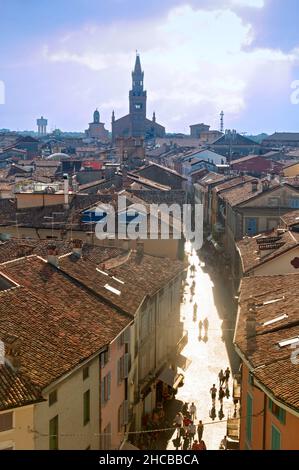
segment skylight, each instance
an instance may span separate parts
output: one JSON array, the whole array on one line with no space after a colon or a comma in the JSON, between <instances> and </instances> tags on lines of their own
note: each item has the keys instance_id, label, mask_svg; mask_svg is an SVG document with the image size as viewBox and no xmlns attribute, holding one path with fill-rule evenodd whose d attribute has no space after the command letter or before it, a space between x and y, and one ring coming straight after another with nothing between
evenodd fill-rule
<instances>
[{"instance_id":1,"label":"skylight","mask_svg":"<svg viewBox=\"0 0 299 470\"><path fill-rule=\"evenodd\" d=\"M288 346L294 344L299 343L299 338L298 336L293 338L292 338L278 342L278 345L280 348Z\"/></svg>"},{"instance_id":2,"label":"skylight","mask_svg":"<svg viewBox=\"0 0 299 470\"><path fill-rule=\"evenodd\" d=\"M108 284L107 283L104 287L111 292L117 295L120 295L121 293L122 292L118 290Z\"/></svg>"},{"instance_id":3,"label":"skylight","mask_svg":"<svg viewBox=\"0 0 299 470\"><path fill-rule=\"evenodd\" d=\"M283 314L283 315L277 317L271 320L267 321L263 323L263 326L268 326L285 319L289 317L288 316L287 314Z\"/></svg>"},{"instance_id":4,"label":"skylight","mask_svg":"<svg viewBox=\"0 0 299 470\"><path fill-rule=\"evenodd\" d=\"M97 271L102 274L106 276L108 276L108 274L107 273L103 271L98 268L96 268Z\"/></svg>"},{"instance_id":5,"label":"skylight","mask_svg":"<svg viewBox=\"0 0 299 470\"><path fill-rule=\"evenodd\" d=\"M279 298L263 302L264 307L265 305L269 305L280 301L285 300L285 297L281 297L283 298Z\"/></svg>"},{"instance_id":6,"label":"skylight","mask_svg":"<svg viewBox=\"0 0 299 470\"><path fill-rule=\"evenodd\" d=\"M121 284L125 284L123 283L125 282L119 279L114 276L112 276L113 279Z\"/></svg>"}]
</instances>

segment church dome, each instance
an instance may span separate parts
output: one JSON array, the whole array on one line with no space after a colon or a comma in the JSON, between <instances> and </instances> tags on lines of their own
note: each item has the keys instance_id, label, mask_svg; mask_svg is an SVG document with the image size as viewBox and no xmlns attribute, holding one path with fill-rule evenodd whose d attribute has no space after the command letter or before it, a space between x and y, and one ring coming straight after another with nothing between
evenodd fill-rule
<instances>
[{"instance_id":1,"label":"church dome","mask_svg":"<svg viewBox=\"0 0 299 470\"><path fill-rule=\"evenodd\" d=\"M47 157L47 160L57 160L61 161L59 160L66 158L70 158L70 156L64 153L54 153Z\"/></svg>"}]
</instances>

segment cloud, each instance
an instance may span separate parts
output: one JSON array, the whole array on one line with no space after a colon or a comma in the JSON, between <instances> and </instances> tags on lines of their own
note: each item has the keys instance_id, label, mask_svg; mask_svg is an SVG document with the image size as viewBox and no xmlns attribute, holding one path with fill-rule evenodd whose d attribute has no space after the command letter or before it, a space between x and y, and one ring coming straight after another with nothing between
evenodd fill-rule
<instances>
[{"instance_id":1,"label":"cloud","mask_svg":"<svg viewBox=\"0 0 299 470\"><path fill-rule=\"evenodd\" d=\"M79 70L83 68L90 71L88 86L90 93L89 99L94 99L107 115L114 107L117 111L117 117L128 112L127 96L136 47L141 53L142 65L145 71L145 82L148 93L149 114L155 108L160 122L165 124L169 131L187 129L188 124L198 120L206 121L217 128L219 112L224 108L227 119L235 119L246 110L248 96L254 95L254 88L260 86L260 76L268 73L269 87L280 89L289 77L291 68L298 58L298 51L290 51L287 55L279 50L252 48L254 33L252 25L245 22L234 9L229 9L227 5L262 8L265 3L261 0L229 0L225 7L205 10L185 5L174 8L166 16L142 21L120 21L105 25L89 24L78 30L66 32L63 36L44 46L42 50L42 56L47 65L71 65ZM74 77L77 89L87 87L85 72L80 83L80 74ZM279 74L273 77L272 70L279 70Z\"/></svg>"}]
</instances>

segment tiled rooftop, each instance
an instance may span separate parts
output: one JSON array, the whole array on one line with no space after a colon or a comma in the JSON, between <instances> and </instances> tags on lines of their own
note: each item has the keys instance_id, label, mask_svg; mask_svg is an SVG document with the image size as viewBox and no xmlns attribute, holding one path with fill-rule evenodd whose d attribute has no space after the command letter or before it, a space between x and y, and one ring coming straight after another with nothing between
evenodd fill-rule
<instances>
[{"instance_id":1,"label":"tiled rooftop","mask_svg":"<svg viewBox=\"0 0 299 470\"><path fill-rule=\"evenodd\" d=\"M282 215L281 218L282 222L284 223L286 227L291 227L295 225L299 225L299 210L295 210Z\"/></svg>"},{"instance_id":2,"label":"tiled rooftop","mask_svg":"<svg viewBox=\"0 0 299 470\"><path fill-rule=\"evenodd\" d=\"M282 230L274 230L274 231L253 237L245 237L240 241L236 243L241 257L243 272L247 273L252 269L270 260L279 256L289 250L299 245L299 233L288 231L283 232Z\"/></svg>"},{"instance_id":3,"label":"tiled rooftop","mask_svg":"<svg viewBox=\"0 0 299 470\"><path fill-rule=\"evenodd\" d=\"M130 251L126 254L122 253L118 256L107 262L101 262L97 257L97 247L91 247L89 254L79 258L73 255L61 257L59 261L59 265L62 270L86 285L102 297L107 301L112 303L124 311L130 314L134 315L145 297L151 296L157 291L162 288L184 270L185 266L181 261L176 261L165 258L161 258L139 253L135 251Z\"/></svg>"},{"instance_id":4,"label":"tiled rooftop","mask_svg":"<svg viewBox=\"0 0 299 470\"><path fill-rule=\"evenodd\" d=\"M262 282L260 277L247 277L242 279L239 302L239 312L235 336L235 343L248 360L254 374L273 395L277 399L282 401L297 410L299 409L299 380L298 365L291 363L291 355L294 350L291 344L278 344L282 341L288 341L299 336L299 308L298 303L299 275L264 276ZM252 322L250 328L248 321Z\"/></svg>"},{"instance_id":5,"label":"tiled rooftop","mask_svg":"<svg viewBox=\"0 0 299 470\"><path fill-rule=\"evenodd\" d=\"M0 411L7 410L15 407L24 406L44 400L43 399L41 393L32 385L28 379L8 365L0 365Z\"/></svg>"},{"instance_id":6,"label":"tiled rooftop","mask_svg":"<svg viewBox=\"0 0 299 470\"><path fill-rule=\"evenodd\" d=\"M37 256L32 256L0 265L0 274L7 276L21 286L5 290L0 292L0 339L5 343L6 336L13 336L20 339L20 372L30 379L31 383L39 389L43 388L107 345L132 321L132 317L122 312L115 307L102 300L77 282Z\"/></svg>"}]
</instances>

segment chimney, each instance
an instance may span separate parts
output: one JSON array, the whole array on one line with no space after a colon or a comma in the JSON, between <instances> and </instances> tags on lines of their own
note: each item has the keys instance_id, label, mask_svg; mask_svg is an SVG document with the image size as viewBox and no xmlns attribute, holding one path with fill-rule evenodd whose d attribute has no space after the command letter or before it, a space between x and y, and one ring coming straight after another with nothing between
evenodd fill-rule
<instances>
[{"instance_id":1,"label":"chimney","mask_svg":"<svg viewBox=\"0 0 299 470\"><path fill-rule=\"evenodd\" d=\"M144 252L144 243L141 241L137 241L136 256L137 259L140 260L143 258Z\"/></svg>"},{"instance_id":2,"label":"chimney","mask_svg":"<svg viewBox=\"0 0 299 470\"><path fill-rule=\"evenodd\" d=\"M52 264L53 266L58 267L59 265L58 250L56 246L54 245L49 245L47 248L47 259L48 263Z\"/></svg>"},{"instance_id":3,"label":"chimney","mask_svg":"<svg viewBox=\"0 0 299 470\"><path fill-rule=\"evenodd\" d=\"M5 344L5 353L4 362L8 363L9 366L15 371L17 371L20 367L20 343L18 338L14 338L16 339L11 339L11 341L7 341Z\"/></svg>"},{"instance_id":4,"label":"chimney","mask_svg":"<svg viewBox=\"0 0 299 470\"><path fill-rule=\"evenodd\" d=\"M72 250L73 254L80 258L82 257L82 254L83 240L79 239L74 239L72 243Z\"/></svg>"},{"instance_id":5,"label":"chimney","mask_svg":"<svg viewBox=\"0 0 299 470\"><path fill-rule=\"evenodd\" d=\"M69 178L67 173L65 173L63 174L64 190L64 205L67 210L69 207Z\"/></svg>"},{"instance_id":6,"label":"chimney","mask_svg":"<svg viewBox=\"0 0 299 470\"><path fill-rule=\"evenodd\" d=\"M252 188L252 192L257 192L258 190L258 180L254 180L251 182Z\"/></svg>"}]
</instances>

